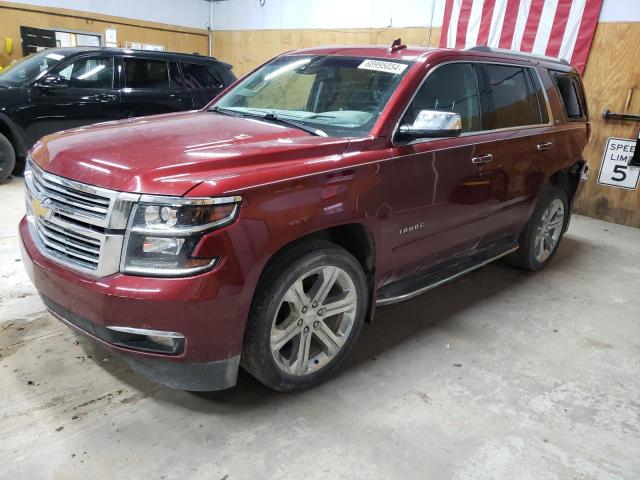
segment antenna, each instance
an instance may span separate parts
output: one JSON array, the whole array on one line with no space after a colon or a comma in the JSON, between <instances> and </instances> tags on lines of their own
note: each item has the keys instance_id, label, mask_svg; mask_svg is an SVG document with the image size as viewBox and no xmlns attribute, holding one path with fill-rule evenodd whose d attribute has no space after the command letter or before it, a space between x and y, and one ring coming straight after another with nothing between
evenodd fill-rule
<instances>
[{"instance_id":1,"label":"antenna","mask_svg":"<svg viewBox=\"0 0 640 480\"><path fill-rule=\"evenodd\" d=\"M389 49L389 53L394 53L407 48L407 46L403 44L402 43L401 38L397 38L397 39L393 41Z\"/></svg>"}]
</instances>

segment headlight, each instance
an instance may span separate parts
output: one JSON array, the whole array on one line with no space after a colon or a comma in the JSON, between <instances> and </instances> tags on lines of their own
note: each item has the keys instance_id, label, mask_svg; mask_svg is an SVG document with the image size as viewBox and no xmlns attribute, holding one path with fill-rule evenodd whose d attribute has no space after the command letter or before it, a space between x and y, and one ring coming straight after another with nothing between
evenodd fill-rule
<instances>
[{"instance_id":1,"label":"headlight","mask_svg":"<svg viewBox=\"0 0 640 480\"><path fill-rule=\"evenodd\" d=\"M217 258L200 258L192 256L193 251L204 234L233 222L237 218L241 197L208 198L198 199L164 197L143 195L131 212L126 242L121 263L123 273L154 276L182 276L191 275L205 271L215 266Z\"/></svg>"}]
</instances>

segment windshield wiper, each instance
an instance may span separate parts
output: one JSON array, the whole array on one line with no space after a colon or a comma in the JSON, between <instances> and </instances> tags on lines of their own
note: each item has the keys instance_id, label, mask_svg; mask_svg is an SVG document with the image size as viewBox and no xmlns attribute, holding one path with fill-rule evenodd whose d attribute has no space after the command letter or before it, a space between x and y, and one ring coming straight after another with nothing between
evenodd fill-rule
<instances>
[{"instance_id":1,"label":"windshield wiper","mask_svg":"<svg viewBox=\"0 0 640 480\"><path fill-rule=\"evenodd\" d=\"M324 131L292 120L288 120L278 116L275 112L269 112L263 115L255 114L247 114L253 116L267 120L294 127L316 136L321 136L326 137L327 135Z\"/></svg>"},{"instance_id":2,"label":"windshield wiper","mask_svg":"<svg viewBox=\"0 0 640 480\"><path fill-rule=\"evenodd\" d=\"M236 110L215 106L207 110L217 113L230 116L239 117L249 117L258 118L294 127L316 136L321 136L325 137L328 135L323 131L292 120L288 120L278 116L275 112L269 112L264 114L249 112L244 112Z\"/></svg>"},{"instance_id":3,"label":"windshield wiper","mask_svg":"<svg viewBox=\"0 0 640 480\"><path fill-rule=\"evenodd\" d=\"M230 109L222 108L218 106L214 106L214 107L208 109L207 111L218 113L224 115L226 115L236 117L241 117L245 116L241 113Z\"/></svg>"}]
</instances>

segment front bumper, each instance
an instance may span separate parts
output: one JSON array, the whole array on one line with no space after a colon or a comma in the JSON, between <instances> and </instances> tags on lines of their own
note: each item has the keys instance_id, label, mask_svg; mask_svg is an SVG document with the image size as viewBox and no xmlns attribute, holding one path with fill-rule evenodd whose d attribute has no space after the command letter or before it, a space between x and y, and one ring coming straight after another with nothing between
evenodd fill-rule
<instances>
[{"instance_id":1,"label":"front bumper","mask_svg":"<svg viewBox=\"0 0 640 480\"><path fill-rule=\"evenodd\" d=\"M48 309L64 323L124 358L132 368L158 382L178 389L207 391L225 389L235 385L243 339L247 303L242 286L225 278L230 268L225 269L224 262L211 272L188 278L148 278L117 274L106 277L96 278L68 269L41 254L32 240L26 218L19 225L23 258L26 270ZM128 337L108 328L115 325L122 328L153 330L163 332L179 332L183 343L174 351L165 353L137 348L136 344L127 344Z\"/></svg>"}]
</instances>

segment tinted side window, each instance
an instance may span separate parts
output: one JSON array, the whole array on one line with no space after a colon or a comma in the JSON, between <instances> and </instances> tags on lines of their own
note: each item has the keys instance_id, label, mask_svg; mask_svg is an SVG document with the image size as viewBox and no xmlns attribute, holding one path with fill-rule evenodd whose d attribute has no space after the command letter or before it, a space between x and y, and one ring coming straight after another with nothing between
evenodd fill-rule
<instances>
[{"instance_id":1,"label":"tinted side window","mask_svg":"<svg viewBox=\"0 0 640 480\"><path fill-rule=\"evenodd\" d=\"M57 74L67 79L70 87L77 88L102 89L111 89L113 86L114 73L113 58L107 57L85 57L76 60L62 67Z\"/></svg>"},{"instance_id":2,"label":"tinted side window","mask_svg":"<svg viewBox=\"0 0 640 480\"><path fill-rule=\"evenodd\" d=\"M552 77L561 97L568 119L573 120L578 120L586 118L586 109L578 79L573 75L569 74L553 73Z\"/></svg>"},{"instance_id":3,"label":"tinted side window","mask_svg":"<svg viewBox=\"0 0 640 480\"><path fill-rule=\"evenodd\" d=\"M543 123L537 97L531 85L531 79L525 67L485 64L484 69L488 92L488 110L486 114L486 123L485 128L495 129L531 125Z\"/></svg>"},{"instance_id":4,"label":"tinted side window","mask_svg":"<svg viewBox=\"0 0 640 480\"><path fill-rule=\"evenodd\" d=\"M169 62L169 70L170 82L172 87L182 87L184 82L183 81L182 76L178 68L178 64L175 62Z\"/></svg>"},{"instance_id":5,"label":"tinted side window","mask_svg":"<svg viewBox=\"0 0 640 480\"><path fill-rule=\"evenodd\" d=\"M223 82L219 79L214 67L199 64L185 63L181 63L186 88L220 88Z\"/></svg>"},{"instance_id":6,"label":"tinted side window","mask_svg":"<svg viewBox=\"0 0 640 480\"><path fill-rule=\"evenodd\" d=\"M439 67L429 75L418 91L403 120L402 124L411 124L421 110L437 110L458 113L462 120L463 132L477 131L482 129L480 114L480 108L478 92L478 84L474 67L470 64L462 63L454 63Z\"/></svg>"},{"instance_id":7,"label":"tinted side window","mask_svg":"<svg viewBox=\"0 0 640 480\"><path fill-rule=\"evenodd\" d=\"M169 89L169 80L167 63L163 61L143 59L128 58L124 58L125 78L125 87L130 88L165 89Z\"/></svg>"},{"instance_id":8,"label":"tinted side window","mask_svg":"<svg viewBox=\"0 0 640 480\"><path fill-rule=\"evenodd\" d=\"M533 69L529 69L529 73L531 74L531 78L534 89L535 90L541 117L541 123L546 124L549 122L549 115L546 98L543 85L539 76Z\"/></svg>"}]
</instances>

